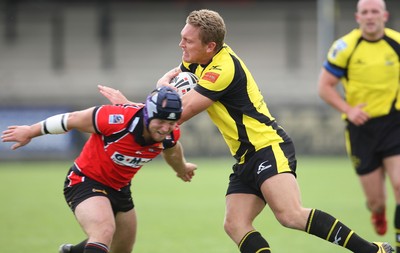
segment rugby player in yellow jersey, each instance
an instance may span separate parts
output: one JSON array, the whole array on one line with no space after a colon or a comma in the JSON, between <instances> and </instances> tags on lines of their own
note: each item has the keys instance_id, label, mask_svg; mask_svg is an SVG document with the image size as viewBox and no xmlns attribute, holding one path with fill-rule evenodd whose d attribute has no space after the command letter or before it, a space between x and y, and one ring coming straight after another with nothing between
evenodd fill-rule
<instances>
[{"instance_id":1,"label":"rugby player in yellow jersey","mask_svg":"<svg viewBox=\"0 0 400 253\"><path fill-rule=\"evenodd\" d=\"M179 44L183 51L182 62L179 67L168 72L158 81L158 85L168 85L171 79L180 71L190 71L199 77L198 85L182 97L183 102L182 123L199 113L206 110L214 123L218 128L236 161L234 165L226 195L226 212L224 224L225 231L238 246L241 253L263 253L272 252L269 244L253 225L253 221L262 211L267 203L280 223L286 227L303 231L358 253L391 253L393 248L387 243L373 243L366 241L345 225L332 216L320 210L302 207L299 188L296 178L296 164L295 151L292 141L270 113L258 86L244 63L224 41L226 30L223 19L217 12L204 9L190 13L181 32L181 40ZM114 103L128 102L118 91L108 87L100 86L100 92Z\"/></svg>"},{"instance_id":2,"label":"rugby player in yellow jersey","mask_svg":"<svg viewBox=\"0 0 400 253\"><path fill-rule=\"evenodd\" d=\"M400 74L400 33L385 27L389 15L387 11L383 0L359 0L355 17L359 27L334 42L329 51L320 75L318 86L320 96L330 105L342 113L347 124L346 129L346 147L365 194L368 209L371 211L371 218L375 231L380 235L384 235L387 230L387 223L385 213L386 206L385 175L389 177L393 188L396 205L394 221L396 232L397 252L400 253L400 96L399 82ZM344 92L343 97L336 88L339 83L343 84Z\"/></svg>"}]
</instances>

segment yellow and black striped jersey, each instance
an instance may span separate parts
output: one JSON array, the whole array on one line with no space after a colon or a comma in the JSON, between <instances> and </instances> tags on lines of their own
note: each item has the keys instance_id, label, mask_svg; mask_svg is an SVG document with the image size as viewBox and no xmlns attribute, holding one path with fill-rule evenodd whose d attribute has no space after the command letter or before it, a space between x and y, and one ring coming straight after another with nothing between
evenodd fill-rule
<instances>
[{"instance_id":1,"label":"yellow and black striped jersey","mask_svg":"<svg viewBox=\"0 0 400 253\"><path fill-rule=\"evenodd\" d=\"M346 35L335 41L328 52L327 59L323 66L331 73L341 79L344 88L346 101L352 106L360 104L367 104L363 109L368 113L370 117L377 117L387 115L394 108L400 111L400 91L399 87L400 75L400 33L385 27L385 34L382 39L375 41L370 41L363 39L360 29L355 29Z\"/></svg>"},{"instance_id":2,"label":"yellow and black striped jersey","mask_svg":"<svg viewBox=\"0 0 400 253\"><path fill-rule=\"evenodd\" d=\"M247 157L252 155L256 151L268 146L288 140L289 138L282 128L278 126L274 118L270 113L262 95L255 81L250 72L242 61L232 50L226 43L223 48L215 55L209 64L205 65L182 63L181 68L184 71L189 71L196 74L199 78L198 84L195 88L196 91L214 101L215 101L207 110L210 117L221 133L225 141L229 147L232 155L237 159L239 163L243 163Z\"/></svg>"}]
</instances>

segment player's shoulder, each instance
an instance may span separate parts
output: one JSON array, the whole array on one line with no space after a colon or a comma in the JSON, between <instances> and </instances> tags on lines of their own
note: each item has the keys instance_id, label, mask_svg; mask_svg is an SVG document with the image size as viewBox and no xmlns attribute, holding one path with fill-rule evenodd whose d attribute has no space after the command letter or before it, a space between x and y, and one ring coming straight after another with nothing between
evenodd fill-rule
<instances>
[{"instance_id":1,"label":"player's shoulder","mask_svg":"<svg viewBox=\"0 0 400 253\"><path fill-rule=\"evenodd\" d=\"M236 68L241 65L237 63L240 61L238 57L228 45L224 44L224 47L214 56L212 60L203 73L201 79L214 83L220 82L225 83L230 83L236 73L238 72Z\"/></svg>"},{"instance_id":2,"label":"player's shoulder","mask_svg":"<svg viewBox=\"0 0 400 253\"><path fill-rule=\"evenodd\" d=\"M357 44L359 40L362 36L362 34L361 30L357 28L358 29L354 29L348 33L338 39L333 43L333 47L337 49L344 50L351 50Z\"/></svg>"},{"instance_id":3,"label":"player's shoulder","mask_svg":"<svg viewBox=\"0 0 400 253\"><path fill-rule=\"evenodd\" d=\"M237 55L229 45L225 44L224 44L222 49L218 52L214 58L216 59L214 60L221 62L221 64L233 64L234 59L239 59L238 55Z\"/></svg>"},{"instance_id":4,"label":"player's shoulder","mask_svg":"<svg viewBox=\"0 0 400 253\"><path fill-rule=\"evenodd\" d=\"M385 35L388 36L388 37L393 39L399 43L400 43L400 32L397 31L393 29L389 28L385 28Z\"/></svg>"},{"instance_id":5,"label":"player's shoulder","mask_svg":"<svg viewBox=\"0 0 400 253\"><path fill-rule=\"evenodd\" d=\"M350 43L350 42L355 43L362 37L362 31L358 28L356 28L351 31L343 36L342 35L342 39Z\"/></svg>"},{"instance_id":6,"label":"player's shoulder","mask_svg":"<svg viewBox=\"0 0 400 253\"><path fill-rule=\"evenodd\" d=\"M117 105L103 105L99 107L96 113L96 116L97 122L106 124L107 125L125 125L143 108L143 104L119 104Z\"/></svg>"},{"instance_id":7,"label":"player's shoulder","mask_svg":"<svg viewBox=\"0 0 400 253\"><path fill-rule=\"evenodd\" d=\"M136 104L125 104L107 105L103 105L98 108L101 109L101 110L109 112L121 112L130 113L134 113L138 111L142 108L143 108L144 104L138 103Z\"/></svg>"},{"instance_id":8,"label":"player's shoulder","mask_svg":"<svg viewBox=\"0 0 400 253\"><path fill-rule=\"evenodd\" d=\"M347 57L349 57L353 51L353 50L357 44L358 40L360 39L362 34L360 30L361 29L353 29L353 30L345 35L334 41L328 53L328 58L330 62L336 62L336 64L341 65L340 63L343 62L343 63L347 62Z\"/></svg>"}]
</instances>

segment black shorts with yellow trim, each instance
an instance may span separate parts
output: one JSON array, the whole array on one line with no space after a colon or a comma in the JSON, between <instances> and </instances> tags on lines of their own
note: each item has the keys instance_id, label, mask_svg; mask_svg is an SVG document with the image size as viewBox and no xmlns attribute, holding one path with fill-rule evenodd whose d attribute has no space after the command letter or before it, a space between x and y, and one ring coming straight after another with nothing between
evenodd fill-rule
<instances>
[{"instance_id":1,"label":"black shorts with yellow trim","mask_svg":"<svg viewBox=\"0 0 400 253\"><path fill-rule=\"evenodd\" d=\"M282 173L291 173L296 177L296 167L297 161L295 155L295 149L292 142L282 142L261 149L254 153L250 159L242 164L237 163L232 166L233 173L230 174L228 187L226 195L237 193L243 193L256 195L265 201L265 200L261 191L261 186L264 181L275 175Z\"/></svg>"},{"instance_id":2,"label":"black shorts with yellow trim","mask_svg":"<svg viewBox=\"0 0 400 253\"><path fill-rule=\"evenodd\" d=\"M108 198L111 204L114 214L116 214L119 212L126 212L134 208L133 200L131 194L130 185L124 187L119 190L114 189L92 179L84 175L74 166L72 166L67 175L64 185L64 196L67 203L74 213L76 207L85 200L92 197L97 196L103 196Z\"/></svg>"},{"instance_id":3,"label":"black shorts with yellow trim","mask_svg":"<svg viewBox=\"0 0 400 253\"><path fill-rule=\"evenodd\" d=\"M371 119L361 126L356 126L350 122L347 122L346 135L345 134L347 152L358 175L365 175L375 170L383 164L383 159L391 156L400 154L400 111L394 111L388 115Z\"/></svg>"}]
</instances>

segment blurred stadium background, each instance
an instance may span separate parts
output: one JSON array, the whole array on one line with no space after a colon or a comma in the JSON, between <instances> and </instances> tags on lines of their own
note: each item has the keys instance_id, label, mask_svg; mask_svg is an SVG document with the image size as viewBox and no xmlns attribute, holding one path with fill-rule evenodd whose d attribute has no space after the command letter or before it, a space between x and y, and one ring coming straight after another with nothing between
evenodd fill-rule
<instances>
[{"instance_id":1,"label":"blurred stadium background","mask_svg":"<svg viewBox=\"0 0 400 253\"><path fill-rule=\"evenodd\" d=\"M317 97L316 84L319 70L327 50L334 39L356 27L354 16L357 0L262 0L191 1L77 0L3 0L0 4L0 64L0 127L1 131L11 124L30 124L56 113L108 103L97 91L97 84L109 85L122 91L133 101L143 101L159 77L180 62L181 52L179 47L180 33L188 13L192 10L202 8L214 9L224 17L228 31L226 40L246 63L254 75L273 114L294 139L299 154L338 155L344 154L343 125L337 112L327 106ZM47 136L36 139L32 145L13 152L9 151L10 144L0 143L0 160L43 159L68 159L75 156L86 136L76 133L63 136ZM221 137L206 115L202 114L183 125L183 141L188 156L213 156L230 155ZM388 26L400 30L400 1L387 0L387 6L391 14Z\"/></svg>"}]
</instances>

